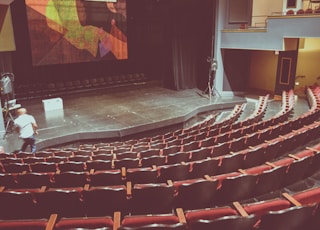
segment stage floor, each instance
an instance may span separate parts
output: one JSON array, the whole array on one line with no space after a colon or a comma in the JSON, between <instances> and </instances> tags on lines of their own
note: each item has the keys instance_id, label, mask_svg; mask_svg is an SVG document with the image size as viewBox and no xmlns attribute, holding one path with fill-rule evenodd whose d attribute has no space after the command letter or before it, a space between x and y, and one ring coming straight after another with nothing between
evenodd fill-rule
<instances>
[{"instance_id":1,"label":"stage floor","mask_svg":"<svg viewBox=\"0 0 320 230\"><path fill-rule=\"evenodd\" d=\"M120 140L145 136L149 136L153 133L164 132L170 128L177 127L182 127L193 121L194 123L198 119L203 119L200 115L211 113L211 111L218 112L232 110L235 105L248 102L246 97L230 96L212 96L210 101L209 96L198 89L193 89L178 91L159 87L153 84L143 84L137 85L78 93L61 97L63 104L63 109L49 111L45 111L42 100L51 98L36 99L25 101L16 101L28 110L28 113L34 115L39 127L39 133L36 137L37 148L40 150L48 147L61 146L72 143L95 140ZM6 152L12 152L18 150L22 143L16 132L8 132L0 141L0 145L4 146ZM277 102L275 108L275 113L280 108L281 102ZM253 99L253 105L257 101ZM272 116L272 110L268 111Z\"/></svg>"}]
</instances>

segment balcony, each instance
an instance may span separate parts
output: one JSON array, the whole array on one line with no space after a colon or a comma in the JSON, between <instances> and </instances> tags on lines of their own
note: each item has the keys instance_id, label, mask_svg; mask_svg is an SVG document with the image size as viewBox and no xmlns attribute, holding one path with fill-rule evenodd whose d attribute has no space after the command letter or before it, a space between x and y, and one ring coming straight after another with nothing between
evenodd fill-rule
<instances>
[{"instance_id":1,"label":"balcony","mask_svg":"<svg viewBox=\"0 0 320 230\"><path fill-rule=\"evenodd\" d=\"M221 32L221 48L230 49L236 48L237 49L269 50L284 50L284 38L291 38L320 37L320 14L312 14L308 15L294 15L276 16L278 15L266 17L266 22L265 26L261 27L245 27L237 29L223 29Z\"/></svg>"}]
</instances>

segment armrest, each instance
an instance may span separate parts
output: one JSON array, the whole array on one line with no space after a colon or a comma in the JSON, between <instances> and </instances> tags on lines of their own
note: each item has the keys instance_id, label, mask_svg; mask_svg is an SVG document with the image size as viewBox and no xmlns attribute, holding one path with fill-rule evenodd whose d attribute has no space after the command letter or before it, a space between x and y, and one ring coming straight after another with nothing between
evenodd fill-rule
<instances>
[{"instance_id":1,"label":"armrest","mask_svg":"<svg viewBox=\"0 0 320 230\"><path fill-rule=\"evenodd\" d=\"M286 193L282 193L282 197L283 196L294 205L297 206L302 206L302 204L292 197L290 194Z\"/></svg>"},{"instance_id":2,"label":"armrest","mask_svg":"<svg viewBox=\"0 0 320 230\"><path fill-rule=\"evenodd\" d=\"M90 184L85 184L83 189L86 191L88 191L90 187Z\"/></svg>"},{"instance_id":3,"label":"armrest","mask_svg":"<svg viewBox=\"0 0 320 230\"><path fill-rule=\"evenodd\" d=\"M315 152L319 152L320 151L316 149L311 147L306 147L307 150L311 150Z\"/></svg>"},{"instance_id":4,"label":"armrest","mask_svg":"<svg viewBox=\"0 0 320 230\"><path fill-rule=\"evenodd\" d=\"M183 209L181 208L176 208L176 212L179 219L179 222L185 224L187 223L184 213Z\"/></svg>"},{"instance_id":5,"label":"armrest","mask_svg":"<svg viewBox=\"0 0 320 230\"><path fill-rule=\"evenodd\" d=\"M237 201L235 202L233 202L233 206L234 206L241 216L246 217L248 216L248 214L244 209L242 205Z\"/></svg>"},{"instance_id":6,"label":"armrest","mask_svg":"<svg viewBox=\"0 0 320 230\"><path fill-rule=\"evenodd\" d=\"M212 181L213 179L208 175L204 175L204 177L207 181L208 180Z\"/></svg>"},{"instance_id":7,"label":"armrest","mask_svg":"<svg viewBox=\"0 0 320 230\"><path fill-rule=\"evenodd\" d=\"M127 197L130 198L131 198L132 194L132 182L131 181L127 181L126 183L127 193Z\"/></svg>"},{"instance_id":8,"label":"armrest","mask_svg":"<svg viewBox=\"0 0 320 230\"><path fill-rule=\"evenodd\" d=\"M264 163L274 168L277 167L276 165L270 162L266 162Z\"/></svg>"},{"instance_id":9,"label":"armrest","mask_svg":"<svg viewBox=\"0 0 320 230\"><path fill-rule=\"evenodd\" d=\"M40 191L41 192L45 192L47 188L46 186L41 186Z\"/></svg>"},{"instance_id":10,"label":"armrest","mask_svg":"<svg viewBox=\"0 0 320 230\"><path fill-rule=\"evenodd\" d=\"M125 167L121 167L121 174L122 178L126 178L126 168Z\"/></svg>"},{"instance_id":11,"label":"armrest","mask_svg":"<svg viewBox=\"0 0 320 230\"><path fill-rule=\"evenodd\" d=\"M51 214L49 219L45 230L53 230L56 223L57 222L58 214Z\"/></svg>"},{"instance_id":12,"label":"armrest","mask_svg":"<svg viewBox=\"0 0 320 230\"><path fill-rule=\"evenodd\" d=\"M114 212L113 222L114 222L113 226L113 230L116 230L120 227L121 223L121 213L119 212Z\"/></svg>"},{"instance_id":13,"label":"armrest","mask_svg":"<svg viewBox=\"0 0 320 230\"><path fill-rule=\"evenodd\" d=\"M288 156L296 160L300 160L301 158L296 156L292 154L288 154Z\"/></svg>"}]
</instances>

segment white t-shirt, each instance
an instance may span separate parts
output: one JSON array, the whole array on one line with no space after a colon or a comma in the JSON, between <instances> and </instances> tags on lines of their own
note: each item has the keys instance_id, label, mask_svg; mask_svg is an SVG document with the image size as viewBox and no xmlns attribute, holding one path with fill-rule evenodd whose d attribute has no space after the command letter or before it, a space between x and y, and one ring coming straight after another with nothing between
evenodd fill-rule
<instances>
[{"instance_id":1,"label":"white t-shirt","mask_svg":"<svg viewBox=\"0 0 320 230\"><path fill-rule=\"evenodd\" d=\"M35 120L33 116L28 114L24 114L22 115L21 115L17 118L16 118L14 122L15 126L19 127L20 135L21 138L27 138L31 137L34 133L34 132L33 128L32 123L35 123Z\"/></svg>"}]
</instances>

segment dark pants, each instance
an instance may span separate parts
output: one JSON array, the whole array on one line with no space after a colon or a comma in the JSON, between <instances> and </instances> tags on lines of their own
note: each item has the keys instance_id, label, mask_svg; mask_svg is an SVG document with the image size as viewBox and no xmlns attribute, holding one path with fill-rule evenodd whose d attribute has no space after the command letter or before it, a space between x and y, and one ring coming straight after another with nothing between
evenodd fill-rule
<instances>
[{"instance_id":1,"label":"dark pants","mask_svg":"<svg viewBox=\"0 0 320 230\"><path fill-rule=\"evenodd\" d=\"M29 145L31 149L32 154L33 153L37 151L36 150L35 140L34 136L32 136L28 138L23 138L24 143L23 144L21 148L21 151L24 152L25 152L26 149Z\"/></svg>"}]
</instances>

